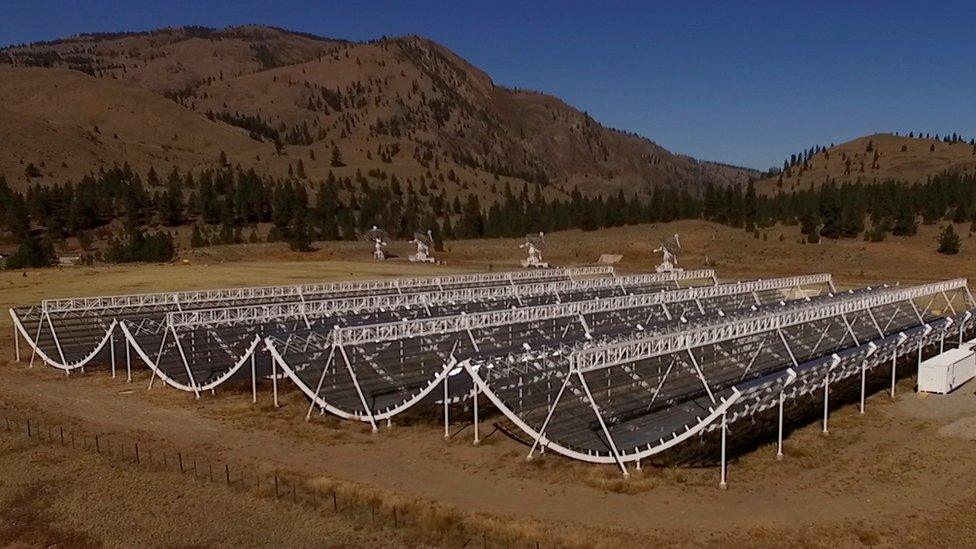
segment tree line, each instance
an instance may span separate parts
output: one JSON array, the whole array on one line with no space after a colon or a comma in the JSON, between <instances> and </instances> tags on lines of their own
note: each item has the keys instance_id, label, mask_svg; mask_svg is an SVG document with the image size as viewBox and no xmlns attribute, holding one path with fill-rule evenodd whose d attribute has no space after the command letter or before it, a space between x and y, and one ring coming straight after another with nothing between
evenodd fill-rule
<instances>
[{"instance_id":1,"label":"tree line","mask_svg":"<svg viewBox=\"0 0 976 549\"><path fill-rule=\"evenodd\" d=\"M8 266L45 265L55 261L54 246L67 238L76 237L84 250L91 249L94 240L107 240L107 249L93 254L105 261L158 261L171 259L176 249L167 228L192 224L191 246L266 241L288 241L295 250L308 249L313 240L352 240L375 224L396 238L408 238L416 231L431 230L436 242L464 238L518 237L530 232L578 229L589 230L641 223L705 219L757 233L776 224L799 225L807 241L858 237L877 242L889 235L908 236L916 233L919 223L976 222L976 176L946 172L917 185L898 182L836 184L832 181L794 193L769 196L758 194L753 183L724 187L708 185L697 195L686 189L656 188L649 197L627 196L622 190L610 196L588 196L575 189L563 198L546 198L542 186L532 184L492 186L487 197L473 192L448 194L443 181L404 182L380 170L340 178L330 172L325 180L309 185L295 178L277 178L230 166L185 173L174 169L164 177L151 169L143 176L124 164L101 170L76 182L32 186L16 192L0 177L0 220L19 245L18 252L6 261ZM257 224L271 224L267 237L258 238Z\"/></svg>"}]
</instances>

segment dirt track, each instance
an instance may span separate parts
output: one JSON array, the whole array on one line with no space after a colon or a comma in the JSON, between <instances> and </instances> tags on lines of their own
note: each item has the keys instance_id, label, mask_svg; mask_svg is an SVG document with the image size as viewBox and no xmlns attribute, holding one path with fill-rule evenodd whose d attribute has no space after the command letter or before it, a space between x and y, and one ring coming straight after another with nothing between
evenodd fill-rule
<instances>
[{"instance_id":1,"label":"dirt track","mask_svg":"<svg viewBox=\"0 0 976 549\"><path fill-rule=\"evenodd\" d=\"M903 545L911 543L964 544L976 531L972 486L976 479L972 450L976 434L976 401L970 385L948 397L916 398L906 378L894 403L881 391L870 397L866 416L849 405L832 410L830 435L824 437L815 423L793 432L786 441L787 459L777 463L770 445L735 457L730 467L730 490L718 491L716 468L649 468L625 482L614 468L575 463L552 455L526 463L525 448L497 433L477 448L470 445L470 433L460 421L452 427L460 433L445 443L437 420L414 416L373 435L360 426L319 415L303 422L307 402L293 391L284 395L282 409L273 409L266 390L255 407L244 394L227 391L197 399L165 388L147 391L144 373L131 385L100 370L67 378L51 370L9 363L0 367L0 408L52 422L66 422L106 436L135 439L193 455L279 471L320 483L345 481L386 498L432 502L472 523L500 525L516 535L594 544L644 545L655 542L695 545ZM194 278L192 286L224 286L258 278L266 283L351 272L363 264L311 264L299 275L293 263L253 265L230 263L209 268L173 266L120 269L121 292L151 287L177 268L215 276ZM0 302L31 301L44 294L103 293L110 284L99 272L65 270L22 278L3 273ZM17 467L24 460L49 460L49 450L23 448L6 441L0 467L4 478L17 477L13 489L5 480L0 493L4 507L19 503L26 488L74 470L74 456L37 468ZM52 511L35 521L70 534L79 543L119 543L117 531L97 526L105 513L100 504L73 508L70 517ZM215 504L195 508L208 524L229 520L238 533L261 530L249 544L262 545L282 541L233 505ZM299 544L327 539L300 514L285 513L277 519L288 531L305 530ZM122 498L131 488L109 472L91 477ZM161 543L187 543L163 524L145 526ZM188 500L200 502L216 496L192 484L181 489ZM348 533L347 544L367 543L345 523L325 527ZM155 513L153 501L126 503L133 513ZM162 482L154 472L130 472L140 482ZM16 529L8 541L43 543ZM243 498L238 505L255 510L260 507ZM0 356L13 356L8 340ZM191 286L169 278L170 286Z\"/></svg>"}]
</instances>

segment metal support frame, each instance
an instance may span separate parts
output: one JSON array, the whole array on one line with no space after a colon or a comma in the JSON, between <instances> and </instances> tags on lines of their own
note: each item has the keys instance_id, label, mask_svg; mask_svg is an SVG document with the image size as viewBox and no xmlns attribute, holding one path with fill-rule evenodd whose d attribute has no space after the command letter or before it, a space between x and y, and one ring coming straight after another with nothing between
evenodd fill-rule
<instances>
[{"instance_id":1,"label":"metal support frame","mask_svg":"<svg viewBox=\"0 0 976 549\"><path fill-rule=\"evenodd\" d=\"M954 289L964 287L966 283L965 278L907 288L892 289L864 296L854 295L826 303L810 303L785 312L775 312L751 318L697 328L677 333L651 337L641 336L631 340L601 345L574 351L574 362L583 372L637 361L682 351L689 347L699 347L730 339L736 339L750 335L755 335L786 327L799 325L912 299L918 296L930 295L944 289Z\"/></svg>"},{"instance_id":2,"label":"metal support frame","mask_svg":"<svg viewBox=\"0 0 976 549\"><path fill-rule=\"evenodd\" d=\"M474 436L473 441L473 445L480 445L479 428L479 393L477 384L475 384L472 389L473 411L473 430Z\"/></svg>"},{"instance_id":3,"label":"metal support frame","mask_svg":"<svg viewBox=\"0 0 976 549\"><path fill-rule=\"evenodd\" d=\"M824 377L823 386L824 396L823 405L823 409L822 432L827 435L828 431L829 402L829 378L830 372L828 371Z\"/></svg>"},{"instance_id":4,"label":"metal support frame","mask_svg":"<svg viewBox=\"0 0 976 549\"><path fill-rule=\"evenodd\" d=\"M779 392L778 405L778 420L777 443L777 452L776 456L777 460L782 460L784 456L783 449L784 414L785 387Z\"/></svg>"},{"instance_id":5,"label":"metal support frame","mask_svg":"<svg viewBox=\"0 0 976 549\"><path fill-rule=\"evenodd\" d=\"M728 427L727 424L727 415L724 411L721 416L721 454L720 477L719 487L723 490L727 488L727 456L726 452Z\"/></svg>"},{"instance_id":6,"label":"metal support frame","mask_svg":"<svg viewBox=\"0 0 976 549\"><path fill-rule=\"evenodd\" d=\"M296 285L230 288L210 290L105 296L44 300L41 304L43 313L89 312L101 310L148 309L163 307L179 309L180 303L231 302L241 302L251 300L284 300L288 298L296 299L300 296L333 295L360 293L375 294L382 291L388 292L438 287L471 286L497 284L514 279L521 281L566 278L571 274L577 276L592 276L611 275L614 269L610 266L596 266L507 272L448 275L431 277L383 279ZM691 276L706 278L715 274L712 270L677 272L661 279L668 281Z\"/></svg>"}]
</instances>

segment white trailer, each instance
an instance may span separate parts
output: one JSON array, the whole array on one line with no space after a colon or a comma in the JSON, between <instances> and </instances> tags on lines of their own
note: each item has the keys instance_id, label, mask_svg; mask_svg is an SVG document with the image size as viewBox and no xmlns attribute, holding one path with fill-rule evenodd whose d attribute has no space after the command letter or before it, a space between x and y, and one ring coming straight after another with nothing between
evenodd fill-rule
<instances>
[{"instance_id":1,"label":"white trailer","mask_svg":"<svg viewBox=\"0 0 976 549\"><path fill-rule=\"evenodd\" d=\"M957 388L976 376L976 353L965 346L948 350L938 355L923 361L919 366L918 373L918 391L923 392L946 394Z\"/></svg>"}]
</instances>

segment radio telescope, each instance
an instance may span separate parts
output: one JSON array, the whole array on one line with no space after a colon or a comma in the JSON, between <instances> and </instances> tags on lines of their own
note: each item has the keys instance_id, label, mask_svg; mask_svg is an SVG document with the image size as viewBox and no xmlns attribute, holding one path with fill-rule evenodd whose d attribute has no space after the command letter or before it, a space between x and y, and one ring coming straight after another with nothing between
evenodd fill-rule
<instances>
[{"instance_id":1,"label":"radio telescope","mask_svg":"<svg viewBox=\"0 0 976 549\"><path fill-rule=\"evenodd\" d=\"M678 261L678 253L682 250L678 234L674 234L673 241L667 240L662 240L660 246L653 251L662 254L662 262L656 268L656 272L670 272L684 270L677 267Z\"/></svg>"},{"instance_id":2,"label":"radio telescope","mask_svg":"<svg viewBox=\"0 0 976 549\"><path fill-rule=\"evenodd\" d=\"M543 261L543 254L546 244L543 231L538 233L533 233L525 235L525 242L519 247L527 250L528 255L526 259L521 262L522 266L526 268L548 268L549 264Z\"/></svg>"},{"instance_id":3,"label":"radio telescope","mask_svg":"<svg viewBox=\"0 0 976 549\"><path fill-rule=\"evenodd\" d=\"M374 247L373 254L374 259L383 261L388 258L384 249L388 244L388 235L386 231L375 226L363 233L362 238L367 241L372 242Z\"/></svg>"},{"instance_id":4,"label":"radio telescope","mask_svg":"<svg viewBox=\"0 0 976 549\"><path fill-rule=\"evenodd\" d=\"M413 240L409 242L416 245L416 253L408 256L409 261L415 263L436 263L435 258L430 255L430 251L434 246L434 242L431 231L427 229L426 234L419 232L415 232Z\"/></svg>"}]
</instances>

